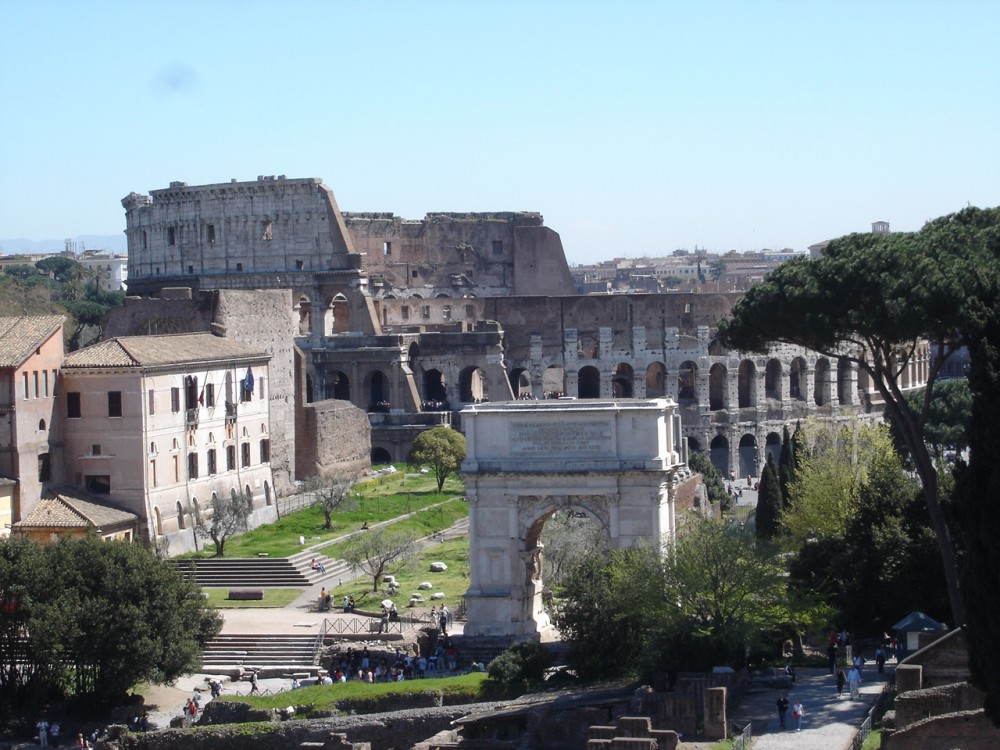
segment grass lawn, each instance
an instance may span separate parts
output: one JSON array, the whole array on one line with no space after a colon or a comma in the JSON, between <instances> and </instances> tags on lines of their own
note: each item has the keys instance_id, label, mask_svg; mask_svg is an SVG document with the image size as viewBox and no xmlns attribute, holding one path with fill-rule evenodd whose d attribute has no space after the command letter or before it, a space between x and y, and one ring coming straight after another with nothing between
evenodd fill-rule
<instances>
[{"instance_id":1,"label":"grass lawn","mask_svg":"<svg viewBox=\"0 0 1000 750\"><path fill-rule=\"evenodd\" d=\"M286 515L275 522L228 540L225 547L225 558L256 557L258 553L265 552L272 557L288 557L300 551L299 536L305 537L308 546L357 530L365 520L370 524L386 520L448 500L464 493L462 481L452 477L447 480L441 493L437 492L436 481L432 475L414 473L398 474L369 480L355 485L352 498L343 505L341 510L333 514L332 530L323 530L324 518L321 508L314 506ZM429 512L423 521L415 523L430 527L429 533L440 528L445 528L467 512L467 505L459 501L453 507L465 510L443 526L433 528L435 511ZM214 546L209 540L202 552L185 555L180 557L214 557ZM454 510L441 513L458 513Z\"/></svg>"},{"instance_id":2,"label":"grass lawn","mask_svg":"<svg viewBox=\"0 0 1000 750\"><path fill-rule=\"evenodd\" d=\"M862 750L877 750L881 745L881 729L875 729L871 731L862 747Z\"/></svg>"},{"instance_id":3,"label":"grass lawn","mask_svg":"<svg viewBox=\"0 0 1000 750\"><path fill-rule=\"evenodd\" d=\"M439 692L452 695L468 696L469 702L486 701L515 697L523 692L522 688L509 688L489 679L485 673L470 673L465 675L443 678L415 679L402 682L372 684L356 681L351 681L327 686L317 685L265 696L245 696L223 695L220 699L247 703L256 708L266 709L283 708L291 704L307 709L303 713L336 710L335 702L346 699L359 699L426 692Z\"/></svg>"},{"instance_id":4,"label":"grass lawn","mask_svg":"<svg viewBox=\"0 0 1000 750\"><path fill-rule=\"evenodd\" d=\"M210 606L217 608L273 608L284 607L296 599L306 589L298 588L266 588L262 589L264 596L263 600L229 600L227 596L231 587L224 588L206 588L202 590L207 596L207 601Z\"/></svg>"},{"instance_id":5,"label":"grass lawn","mask_svg":"<svg viewBox=\"0 0 1000 750\"><path fill-rule=\"evenodd\" d=\"M428 609L433 606L440 608L444 603L453 611L469 587L469 542L466 536L437 545L422 552L409 568L394 573L400 585L399 593L393 598L401 614L405 614L411 593L419 591L427 601L418 606ZM387 597L386 586L380 582L380 593L372 592L372 580L368 576L352 580L330 590L335 612L345 596L353 596L358 609L379 611L380 601ZM429 564L435 561L447 563L448 570L440 573L429 573ZM435 586L430 590L420 591L419 584L424 581L431 582ZM429 596L436 592L445 593L444 599L431 601Z\"/></svg>"}]
</instances>

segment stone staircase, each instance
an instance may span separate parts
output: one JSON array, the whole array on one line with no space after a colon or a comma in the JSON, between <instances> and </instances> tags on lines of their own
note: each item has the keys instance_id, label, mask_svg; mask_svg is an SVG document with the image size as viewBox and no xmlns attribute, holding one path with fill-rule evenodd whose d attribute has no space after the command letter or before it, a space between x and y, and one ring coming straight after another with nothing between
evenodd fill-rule
<instances>
[{"instance_id":1,"label":"stone staircase","mask_svg":"<svg viewBox=\"0 0 1000 750\"><path fill-rule=\"evenodd\" d=\"M293 673L305 673L316 674L317 666L314 661L317 635L243 634L222 634L206 644L203 656L203 670L210 673L241 674L246 671L257 671L261 677L281 676Z\"/></svg>"},{"instance_id":2,"label":"stone staircase","mask_svg":"<svg viewBox=\"0 0 1000 750\"><path fill-rule=\"evenodd\" d=\"M331 572L329 568L326 577L309 568L309 560L315 557L325 563L331 562L316 555L309 555L300 560L293 558L219 558L189 559L174 561L177 568L186 575L192 575L200 587L228 587L237 588L270 587L307 588L316 582L330 576Z\"/></svg>"}]
</instances>

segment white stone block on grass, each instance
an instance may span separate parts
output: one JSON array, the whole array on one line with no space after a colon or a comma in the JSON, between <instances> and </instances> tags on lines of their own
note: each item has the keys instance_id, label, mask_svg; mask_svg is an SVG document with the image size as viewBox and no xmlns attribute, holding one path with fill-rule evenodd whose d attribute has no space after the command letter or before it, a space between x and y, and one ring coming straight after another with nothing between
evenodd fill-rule
<instances>
[{"instance_id":1,"label":"white stone block on grass","mask_svg":"<svg viewBox=\"0 0 1000 750\"><path fill-rule=\"evenodd\" d=\"M429 590L433 588L433 585L429 582L424 581L419 584L419 588L422 590Z\"/></svg>"},{"instance_id":2,"label":"white stone block on grass","mask_svg":"<svg viewBox=\"0 0 1000 750\"><path fill-rule=\"evenodd\" d=\"M430 572L445 572L448 568L447 564L443 562L438 561L430 563Z\"/></svg>"}]
</instances>

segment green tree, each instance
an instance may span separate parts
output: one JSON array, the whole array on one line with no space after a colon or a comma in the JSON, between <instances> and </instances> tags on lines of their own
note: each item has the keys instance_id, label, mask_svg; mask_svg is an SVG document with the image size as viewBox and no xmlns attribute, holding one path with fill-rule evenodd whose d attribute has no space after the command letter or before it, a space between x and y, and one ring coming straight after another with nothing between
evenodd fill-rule
<instances>
[{"instance_id":1,"label":"green tree","mask_svg":"<svg viewBox=\"0 0 1000 750\"><path fill-rule=\"evenodd\" d=\"M332 515L349 499L353 483L350 478L340 477L314 476L305 482L304 492L313 496L315 503L322 509L324 516L324 530L332 530Z\"/></svg>"},{"instance_id":2,"label":"green tree","mask_svg":"<svg viewBox=\"0 0 1000 750\"><path fill-rule=\"evenodd\" d=\"M773 341L805 346L831 358L843 357L865 372L883 400L886 412L898 421L919 478L941 554L954 622L964 622L964 607L959 588L957 560L951 535L942 506L935 466L923 435L935 379L945 361L963 344L962 330L971 330L995 302L995 258L988 247L1000 225L1000 209L970 209L929 223L917 233L855 234L832 241L821 258L791 260L772 272L763 283L755 286L734 305L731 319L720 324L720 338L730 349L764 352ZM903 394L901 376L913 359L921 353L929 341L928 386L919 412L911 409Z\"/></svg>"},{"instance_id":3,"label":"green tree","mask_svg":"<svg viewBox=\"0 0 1000 750\"><path fill-rule=\"evenodd\" d=\"M795 445L790 436L787 424L783 428L782 440L778 464L778 477L783 509L787 509L789 502L789 487L794 478L796 463L794 451Z\"/></svg>"},{"instance_id":4,"label":"green tree","mask_svg":"<svg viewBox=\"0 0 1000 750\"><path fill-rule=\"evenodd\" d=\"M592 519L585 514L578 514L571 510L555 513L546 521L541 534L541 541L544 548L543 563L544 569L542 577L548 587L557 587L561 585L567 573L586 556L605 553L608 548L608 543L602 531Z\"/></svg>"},{"instance_id":5,"label":"green tree","mask_svg":"<svg viewBox=\"0 0 1000 750\"><path fill-rule=\"evenodd\" d=\"M721 259L713 260L709 265L709 273L713 281L716 281L716 288L718 291L718 286L721 279L726 273L727 269L727 265L725 261Z\"/></svg>"},{"instance_id":6,"label":"green tree","mask_svg":"<svg viewBox=\"0 0 1000 750\"><path fill-rule=\"evenodd\" d=\"M395 531L381 526L375 527L356 534L346 544L342 553L344 560L359 568L373 580L373 592L377 592L383 576L399 572L410 563L417 551L416 539L411 532Z\"/></svg>"},{"instance_id":7,"label":"green tree","mask_svg":"<svg viewBox=\"0 0 1000 750\"><path fill-rule=\"evenodd\" d=\"M968 447L968 427L973 404L972 394L967 379L956 379L936 383L930 404L924 429L925 437L935 458L941 459L945 446L954 446L959 452ZM887 420L894 441L900 453L908 453L901 429L896 420L891 417ZM924 395L923 391L910 391L905 396L911 409L915 411L919 409Z\"/></svg>"},{"instance_id":8,"label":"green tree","mask_svg":"<svg viewBox=\"0 0 1000 750\"><path fill-rule=\"evenodd\" d=\"M203 645L220 631L221 619L205 602L197 585L184 579L172 564L141 546L123 542L106 542L93 537L80 540L64 540L44 547L22 540L0 540L0 595L5 603L4 617L0 618L0 638L31 634L15 648L4 648L0 658L6 676L15 671L9 661L17 660L16 671L23 674L0 685L4 709L14 706L29 712L44 698L70 686L78 702L90 710L103 710L120 703L130 688L143 681L168 682L199 668Z\"/></svg>"},{"instance_id":9,"label":"green tree","mask_svg":"<svg viewBox=\"0 0 1000 750\"><path fill-rule=\"evenodd\" d=\"M774 538L778 531L779 519L782 509L782 502L779 481L774 466L773 456L769 454L764 468L759 486L758 498L755 515L755 533L758 540L763 541L768 541Z\"/></svg>"},{"instance_id":10,"label":"green tree","mask_svg":"<svg viewBox=\"0 0 1000 750\"><path fill-rule=\"evenodd\" d=\"M225 543L231 538L247 531L248 527L249 517L252 511L252 499L232 489L229 497L213 494L211 502L211 516L203 520L198 531L211 539L215 546L217 558L224 556Z\"/></svg>"},{"instance_id":11,"label":"green tree","mask_svg":"<svg viewBox=\"0 0 1000 750\"><path fill-rule=\"evenodd\" d=\"M437 481L438 493L442 490L445 479L459 469L466 454L466 444L464 435L448 427L436 427L420 433L414 440L410 458L411 462L417 464L429 464L432 468Z\"/></svg>"},{"instance_id":12,"label":"green tree","mask_svg":"<svg viewBox=\"0 0 1000 750\"><path fill-rule=\"evenodd\" d=\"M728 510L730 502L730 497L726 490L724 479L719 471L704 453L696 452L690 452L688 458L688 465L693 472L701 474L711 503L716 504L723 510Z\"/></svg>"}]
</instances>

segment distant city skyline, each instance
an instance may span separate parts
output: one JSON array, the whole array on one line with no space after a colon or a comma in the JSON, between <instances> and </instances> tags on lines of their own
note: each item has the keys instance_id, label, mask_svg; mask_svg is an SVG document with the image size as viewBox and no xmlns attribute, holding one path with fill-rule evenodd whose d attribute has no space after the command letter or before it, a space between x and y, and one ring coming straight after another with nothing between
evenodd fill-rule
<instances>
[{"instance_id":1,"label":"distant city skyline","mask_svg":"<svg viewBox=\"0 0 1000 750\"><path fill-rule=\"evenodd\" d=\"M561 238L570 264L585 264L617 257L667 256L676 249L805 251L809 245L888 221L894 231L915 231L930 219L971 205L1000 206L1000 98L992 95L1000 68L1000 4L980 0L885 2L755 0L594 2L590 0L332 3L315 0L178 2L150 6L119 1L22 3L0 0L4 21L0 68L7 101L19 106L0 121L0 237L43 240L89 234L115 237L124 230L123 196L165 188L174 179L196 184L254 180L259 173L323 178L344 212L386 211L411 220L436 211L538 211Z\"/></svg>"}]
</instances>

